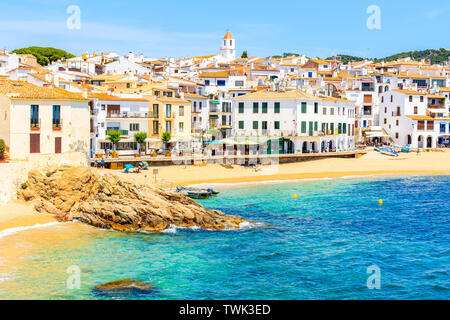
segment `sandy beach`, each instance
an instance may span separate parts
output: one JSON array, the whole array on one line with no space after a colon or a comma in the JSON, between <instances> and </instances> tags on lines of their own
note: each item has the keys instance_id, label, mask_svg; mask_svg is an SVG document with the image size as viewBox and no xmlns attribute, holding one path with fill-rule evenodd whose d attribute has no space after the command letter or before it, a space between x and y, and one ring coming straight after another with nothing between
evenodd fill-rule
<instances>
[{"instance_id":1,"label":"sandy beach","mask_svg":"<svg viewBox=\"0 0 450 320\"><path fill-rule=\"evenodd\" d=\"M213 184L229 184L255 182L331 178L350 176L391 175L445 175L450 174L450 150L444 150L439 151L403 154L397 158L386 156L370 150L365 155L358 159L348 158L333 158L303 162L266 166L261 166L260 171L238 165L234 165L225 167L219 164L214 164L203 166L183 166L185 165L155 167L159 172L156 178L156 183L159 187L172 188L178 185ZM126 174L119 171L103 170L140 183L155 183L155 178L152 169L136 174Z\"/></svg>"},{"instance_id":2,"label":"sandy beach","mask_svg":"<svg viewBox=\"0 0 450 320\"><path fill-rule=\"evenodd\" d=\"M54 222L57 220L51 215L44 214L38 213L34 210L33 206L20 201L12 201L4 206L0 206L0 235L3 230L20 227L26 227L33 226L39 224L44 224Z\"/></svg>"}]
</instances>

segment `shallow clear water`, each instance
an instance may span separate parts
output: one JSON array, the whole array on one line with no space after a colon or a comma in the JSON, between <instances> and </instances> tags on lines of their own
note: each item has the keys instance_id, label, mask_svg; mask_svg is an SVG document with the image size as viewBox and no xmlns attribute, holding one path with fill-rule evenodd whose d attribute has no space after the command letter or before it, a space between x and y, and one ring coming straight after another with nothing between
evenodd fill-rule
<instances>
[{"instance_id":1,"label":"shallow clear water","mask_svg":"<svg viewBox=\"0 0 450 320\"><path fill-rule=\"evenodd\" d=\"M430 177L339 179L249 186L223 190L217 198L200 201L204 206L265 223L257 228L220 232L178 229L175 233L155 234L125 234L104 231L98 232L86 227L76 239L61 240L37 249L29 249L26 257L9 276L14 280L0 282L0 298L81 299L359 299L450 299L450 216L447 202L450 196L450 176ZM146 296L133 295L99 296L92 292L93 285L124 278L134 278L154 284L159 290ZM67 269L71 264L81 267L81 288L77 290L66 289ZM369 290L366 284L368 276L367 267L377 265L381 271L381 289ZM67 226L50 227L40 232L63 232ZM383 199L384 205L378 205L378 199Z\"/></svg>"}]
</instances>

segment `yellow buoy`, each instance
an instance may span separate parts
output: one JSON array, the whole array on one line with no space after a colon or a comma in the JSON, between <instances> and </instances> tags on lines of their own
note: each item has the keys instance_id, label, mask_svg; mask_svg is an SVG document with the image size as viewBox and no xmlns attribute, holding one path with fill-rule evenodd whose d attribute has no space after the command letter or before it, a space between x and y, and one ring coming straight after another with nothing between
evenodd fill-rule
<instances>
[{"instance_id":1,"label":"yellow buoy","mask_svg":"<svg viewBox=\"0 0 450 320\"><path fill-rule=\"evenodd\" d=\"M297 194L294 194L293 197L295 199L297 199L298 195L297 197Z\"/></svg>"},{"instance_id":2,"label":"yellow buoy","mask_svg":"<svg viewBox=\"0 0 450 320\"><path fill-rule=\"evenodd\" d=\"M379 201L379 205L383 205L383 200L381 199L379 199L378 203Z\"/></svg>"}]
</instances>

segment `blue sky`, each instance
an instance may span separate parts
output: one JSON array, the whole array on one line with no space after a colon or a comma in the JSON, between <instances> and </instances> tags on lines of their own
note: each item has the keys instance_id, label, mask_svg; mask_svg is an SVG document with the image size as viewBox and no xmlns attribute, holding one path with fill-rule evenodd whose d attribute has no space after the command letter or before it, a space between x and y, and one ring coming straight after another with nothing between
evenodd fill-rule
<instances>
[{"instance_id":1,"label":"blue sky","mask_svg":"<svg viewBox=\"0 0 450 320\"><path fill-rule=\"evenodd\" d=\"M273 1L229 0L221 2L213 0L203 1L173 1L133 0L129 1L77 0L23 0L16 2L2 0L0 14L0 47L11 49L34 45L56 47L78 54L89 51L115 51L125 54L131 50L149 57L180 57L213 54L218 52L223 36L228 28L236 39L238 56L244 49L251 55L266 56L290 52L304 53L311 57L319 56L324 58L339 53L368 57L381 57L404 51L438 48L450 48L450 4L448 0L388 0L353 0L339 1L329 0L313 1L293 0ZM65 26L69 15L65 12L69 5L78 5L81 10L81 30L70 30ZM369 30L365 24L369 16L366 12L369 5L378 5L381 10L381 30Z\"/></svg>"}]
</instances>

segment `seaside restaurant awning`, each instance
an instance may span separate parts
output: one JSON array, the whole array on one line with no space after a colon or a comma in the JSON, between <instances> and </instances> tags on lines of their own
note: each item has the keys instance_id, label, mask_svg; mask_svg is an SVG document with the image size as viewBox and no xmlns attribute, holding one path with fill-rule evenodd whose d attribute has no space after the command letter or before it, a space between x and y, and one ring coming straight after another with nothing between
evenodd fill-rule
<instances>
[{"instance_id":1,"label":"seaside restaurant awning","mask_svg":"<svg viewBox=\"0 0 450 320\"><path fill-rule=\"evenodd\" d=\"M389 137L388 135L382 132L366 132L366 137L370 138L374 138L378 137L379 138L385 137Z\"/></svg>"}]
</instances>

